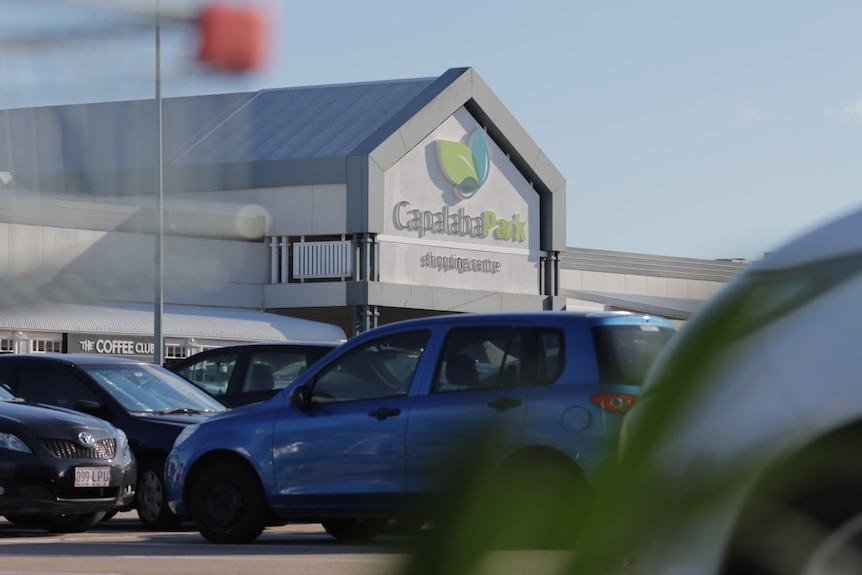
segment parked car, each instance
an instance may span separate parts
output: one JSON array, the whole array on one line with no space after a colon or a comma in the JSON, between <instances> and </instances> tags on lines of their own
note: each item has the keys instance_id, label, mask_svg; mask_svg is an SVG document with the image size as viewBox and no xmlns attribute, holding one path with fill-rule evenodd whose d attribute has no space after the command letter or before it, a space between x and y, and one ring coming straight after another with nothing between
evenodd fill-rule
<instances>
[{"instance_id":1,"label":"parked car","mask_svg":"<svg viewBox=\"0 0 862 575\"><path fill-rule=\"evenodd\" d=\"M462 465L493 437L492 460L504 477L522 477L525 483L515 485L520 495L575 497L587 493L611 454L623 415L635 400L643 374L675 330L670 322L662 318L624 313L539 312L535 313L458 314L387 324L354 337L308 369L270 400L237 408L185 429L179 436L167 461L166 484L172 511L190 516L206 540L218 543L252 542L267 525L306 521L320 522L331 535L345 540L373 537L397 518L403 526L418 526L440 509L438 495L452 491L455 478L465 475ZM517 515L513 499L499 510ZM527 517L518 520L531 528Z\"/></svg>"},{"instance_id":2,"label":"parked car","mask_svg":"<svg viewBox=\"0 0 862 575\"><path fill-rule=\"evenodd\" d=\"M167 369L142 361L126 358L79 354L0 354L0 384L4 384L16 395L31 401L86 412L106 420L125 432L137 461L137 491L134 505L141 521L148 527L157 528L175 525L180 521L166 506L164 484L164 461L176 437L184 427L226 409L225 405Z\"/></svg>"},{"instance_id":3,"label":"parked car","mask_svg":"<svg viewBox=\"0 0 862 575\"><path fill-rule=\"evenodd\" d=\"M613 525L627 525L627 529L605 530L610 539L598 540L599 530L583 543L574 572L605 573L622 547L631 572L748 575L862 573L862 354L860 350L862 319L862 210L828 224L766 255L737 277L690 319L674 342L661 354L624 426L621 465L595 512Z\"/></svg>"},{"instance_id":4,"label":"parked car","mask_svg":"<svg viewBox=\"0 0 862 575\"><path fill-rule=\"evenodd\" d=\"M110 424L97 418L77 412L27 403L0 385L0 514L11 522L59 533L84 531L98 523L107 515L132 503L135 494L136 468L126 435Z\"/></svg>"},{"instance_id":5,"label":"parked car","mask_svg":"<svg viewBox=\"0 0 862 575\"><path fill-rule=\"evenodd\" d=\"M340 344L333 342L273 342L241 344L207 350L177 361L166 367L233 407L268 399L295 380L309 366Z\"/></svg>"}]
</instances>

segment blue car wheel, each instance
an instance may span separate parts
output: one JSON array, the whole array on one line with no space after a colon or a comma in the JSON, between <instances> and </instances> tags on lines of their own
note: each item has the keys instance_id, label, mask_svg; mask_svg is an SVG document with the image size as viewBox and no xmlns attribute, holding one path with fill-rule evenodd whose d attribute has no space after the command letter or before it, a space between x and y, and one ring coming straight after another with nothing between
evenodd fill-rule
<instances>
[{"instance_id":1,"label":"blue car wheel","mask_svg":"<svg viewBox=\"0 0 862 575\"><path fill-rule=\"evenodd\" d=\"M192 489L191 514L193 520L202 535L210 542L233 544L250 543L260 535L265 527L268 514L264 497L258 478L249 468L231 462L223 461L212 464L202 471Z\"/></svg>"}]
</instances>

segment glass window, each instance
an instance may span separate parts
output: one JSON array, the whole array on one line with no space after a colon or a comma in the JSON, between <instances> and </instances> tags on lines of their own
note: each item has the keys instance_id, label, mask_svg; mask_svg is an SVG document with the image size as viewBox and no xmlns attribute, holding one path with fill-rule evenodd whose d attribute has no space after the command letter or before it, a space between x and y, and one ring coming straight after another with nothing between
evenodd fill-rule
<instances>
[{"instance_id":1,"label":"glass window","mask_svg":"<svg viewBox=\"0 0 862 575\"><path fill-rule=\"evenodd\" d=\"M222 404L172 372L154 365L141 363L125 365L117 364L95 364L82 366L101 386L128 410L133 412L188 413L216 413L225 409Z\"/></svg>"},{"instance_id":2,"label":"glass window","mask_svg":"<svg viewBox=\"0 0 862 575\"><path fill-rule=\"evenodd\" d=\"M432 391L439 392L464 391L487 388L516 387L524 384L523 369L524 337L527 332L521 328L481 327L483 328L458 328L450 331L445 342L441 362L438 367Z\"/></svg>"},{"instance_id":3,"label":"glass window","mask_svg":"<svg viewBox=\"0 0 862 575\"><path fill-rule=\"evenodd\" d=\"M311 364L322 355L320 351L317 352L299 347L295 349L286 348L276 351L257 351L252 354L242 391L276 390L285 388L297 378Z\"/></svg>"},{"instance_id":4,"label":"glass window","mask_svg":"<svg viewBox=\"0 0 862 575\"><path fill-rule=\"evenodd\" d=\"M537 355L536 376L535 383L539 385L551 383L557 380L562 373L565 365L565 358L562 331L549 329L545 330L537 330Z\"/></svg>"},{"instance_id":5,"label":"glass window","mask_svg":"<svg viewBox=\"0 0 862 575\"><path fill-rule=\"evenodd\" d=\"M0 364L0 386L4 387L10 390L12 389L11 385L12 381L13 364L11 362L8 362Z\"/></svg>"},{"instance_id":6,"label":"glass window","mask_svg":"<svg viewBox=\"0 0 862 575\"><path fill-rule=\"evenodd\" d=\"M477 389L509 388L530 385L551 383L561 375L564 364L562 331L551 329L516 327L483 327L479 328L459 328L451 330L447 337L432 388L432 392L467 391Z\"/></svg>"},{"instance_id":7,"label":"glass window","mask_svg":"<svg viewBox=\"0 0 862 575\"><path fill-rule=\"evenodd\" d=\"M96 396L81 379L68 369L59 366L49 365L23 365L19 373L16 394L30 401L74 409L76 403L80 401L99 401Z\"/></svg>"},{"instance_id":8,"label":"glass window","mask_svg":"<svg viewBox=\"0 0 862 575\"><path fill-rule=\"evenodd\" d=\"M32 344L32 353L62 353L62 340L51 340L35 339Z\"/></svg>"},{"instance_id":9,"label":"glass window","mask_svg":"<svg viewBox=\"0 0 862 575\"><path fill-rule=\"evenodd\" d=\"M600 379L602 383L616 383L640 385L656 357L674 333L672 329L649 325L604 325L595 327L593 331L595 340Z\"/></svg>"},{"instance_id":10,"label":"glass window","mask_svg":"<svg viewBox=\"0 0 862 575\"><path fill-rule=\"evenodd\" d=\"M165 359L169 360L172 359L181 359L186 357L187 355L185 346L181 344L165 344Z\"/></svg>"},{"instance_id":11,"label":"glass window","mask_svg":"<svg viewBox=\"0 0 862 575\"><path fill-rule=\"evenodd\" d=\"M201 388L214 395L224 395L227 391L229 382L239 356L239 351L230 351L225 353L213 354L197 362L191 364L179 370L179 374Z\"/></svg>"},{"instance_id":12,"label":"glass window","mask_svg":"<svg viewBox=\"0 0 862 575\"><path fill-rule=\"evenodd\" d=\"M348 352L323 369L316 378L312 394L312 401L317 403L355 400L404 395L408 393L417 365L426 345L429 335L428 331L419 331L386 336L369 342Z\"/></svg>"}]
</instances>

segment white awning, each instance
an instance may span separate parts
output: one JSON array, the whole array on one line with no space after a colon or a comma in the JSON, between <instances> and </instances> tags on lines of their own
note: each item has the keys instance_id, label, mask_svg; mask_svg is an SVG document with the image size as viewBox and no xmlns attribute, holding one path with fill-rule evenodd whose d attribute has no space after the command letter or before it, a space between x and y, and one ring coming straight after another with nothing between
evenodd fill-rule
<instances>
[{"instance_id":1,"label":"white awning","mask_svg":"<svg viewBox=\"0 0 862 575\"><path fill-rule=\"evenodd\" d=\"M346 341L346 335L340 327L330 324L257 311L208 308L165 307L162 316L163 337L195 338L221 340L252 341ZM0 329L32 331L91 333L152 336L154 331L155 308L144 306L105 306L70 304L50 304L42 306L19 308L0 307Z\"/></svg>"}]
</instances>

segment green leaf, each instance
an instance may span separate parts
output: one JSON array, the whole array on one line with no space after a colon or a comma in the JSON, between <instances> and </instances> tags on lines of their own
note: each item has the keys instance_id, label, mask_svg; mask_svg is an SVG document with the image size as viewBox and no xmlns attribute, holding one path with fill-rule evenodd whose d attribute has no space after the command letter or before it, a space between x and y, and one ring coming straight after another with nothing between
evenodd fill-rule
<instances>
[{"instance_id":1,"label":"green leaf","mask_svg":"<svg viewBox=\"0 0 862 575\"><path fill-rule=\"evenodd\" d=\"M456 185L463 183L468 178L472 178L477 181L479 179L474 167L472 153L469 147L462 143L442 140L437 140L437 156L441 171L450 182Z\"/></svg>"}]
</instances>

